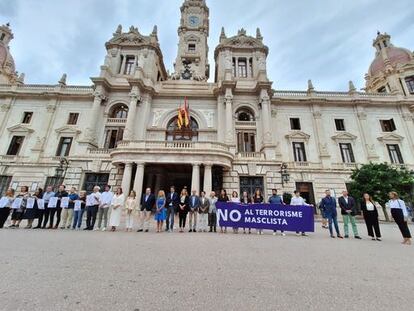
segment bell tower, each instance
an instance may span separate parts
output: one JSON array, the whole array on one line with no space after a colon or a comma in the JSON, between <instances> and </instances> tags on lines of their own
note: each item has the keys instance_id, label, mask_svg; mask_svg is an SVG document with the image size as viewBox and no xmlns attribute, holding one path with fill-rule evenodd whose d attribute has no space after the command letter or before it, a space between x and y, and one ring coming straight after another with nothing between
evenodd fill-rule
<instances>
[{"instance_id":1,"label":"bell tower","mask_svg":"<svg viewBox=\"0 0 414 311\"><path fill-rule=\"evenodd\" d=\"M172 75L172 79L177 80L185 80L206 81L209 77L208 51L209 21L209 9L206 4L205 0L185 0L181 8L181 17L180 24L178 31L179 40L177 57L174 66L175 73Z\"/></svg>"}]
</instances>

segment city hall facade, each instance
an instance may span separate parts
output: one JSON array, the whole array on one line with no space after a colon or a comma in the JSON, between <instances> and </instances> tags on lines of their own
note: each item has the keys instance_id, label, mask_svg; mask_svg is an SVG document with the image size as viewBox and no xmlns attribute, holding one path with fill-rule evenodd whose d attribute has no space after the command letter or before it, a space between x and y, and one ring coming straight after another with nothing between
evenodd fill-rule
<instances>
[{"instance_id":1,"label":"city hall facade","mask_svg":"<svg viewBox=\"0 0 414 311\"><path fill-rule=\"evenodd\" d=\"M124 192L134 189L140 194L145 187L168 190L170 185L208 191L224 188L230 191L263 189L268 196L274 187L281 192L299 189L310 203L318 201L327 187L338 192L345 189L351 173L358 165L370 162L386 162L414 169L414 54L409 50L393 46L389 35L379 33L374 41L375 57L366 75L366 90L360 93L349 81L349 92L319 92L309 80L307 91L286 91L275 89L268 77L266 62L269 51L259 29L252 36L243 29L230 36L222 29L218 46L214 50L214 71L208 61L209 10L204 0L185 0L181 8L181 18L178 30L178 51L173 74L166 71L157 35L157 27L148 35L141 34L134 26L124 30L120 25L105 45L107 52L98 77L92 78L93 86L67 86L65 74L55 85L24 84L24 75L18 75L9 48L13 35L9 25L0 26L0 191L25 185L32 189L62 182L68 186L89 190L96 184L123 188ZM188 125L180 128L177 123L178 110L187 101L190 119Z\"/></svg>"}]
</instances>

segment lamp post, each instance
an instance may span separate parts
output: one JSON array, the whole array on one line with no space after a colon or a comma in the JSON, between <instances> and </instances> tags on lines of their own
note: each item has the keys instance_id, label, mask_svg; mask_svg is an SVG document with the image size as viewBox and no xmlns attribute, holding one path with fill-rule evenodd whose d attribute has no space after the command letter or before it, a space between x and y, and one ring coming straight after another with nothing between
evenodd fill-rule
<instances>
[{"instance_id":1,"label":"lamp post","mask_svg":"<svg viewBox=\"0 0 414 311\"><path fill-rule=\"evenodd\" d=\"M55 188L61 184L62 184L65 178L66 173L69 165L69 161L65 158L64 157L60 159L60 161L59 165L56 169L55 174L55 183L54 188Z\"/></svg>"},{"instance_id":2,"label":"lamp post","mask_svg":"<svg viewBox=\"0 0 414 311\"><path fill-rule=\"evenodd\" d=\"M281 166L280 172L281 176L282 187L287 183L290 181L290 175L287 170L288 169L288 165L286 163L282 163Z\"/></svg>"}]
</instances>

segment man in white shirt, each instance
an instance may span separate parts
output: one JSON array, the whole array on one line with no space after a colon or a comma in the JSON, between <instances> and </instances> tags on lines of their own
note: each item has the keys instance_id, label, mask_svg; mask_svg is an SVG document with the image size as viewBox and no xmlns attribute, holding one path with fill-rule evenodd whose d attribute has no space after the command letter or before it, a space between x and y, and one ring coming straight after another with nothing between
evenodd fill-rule
<instances>
[{"instance_id":1,"label":"man in white shirt","mask_svg":"<svg viewBox=\"0 0 414 311\"><path fill-rule=\"evenodd\" d=\"M294 195L291 199L290 205L293 206L312 206L314 205L307 204L304 199L300 196L300 192L297 190L294 191ZM307 236L305 232L302 232L301 235L303 236ZM297 231L296 234L299 235L301 234Z\"/></svg>"},{"instance_id":2,"label":"man in white shirt","mask_svg":"<svg viewBox=\"0 0 414 311\"><path fill-rule=\"evenodd\" d=\"M108 212L113 198L113 194L110 190L112 186L106 185L103 192L100 197L99 203L98 220L98 227L94 230L100 230L105 231L107 227L108 223ZM102 220L104 220L104 224L102 229Z\"/></svg>"}]
</instances>

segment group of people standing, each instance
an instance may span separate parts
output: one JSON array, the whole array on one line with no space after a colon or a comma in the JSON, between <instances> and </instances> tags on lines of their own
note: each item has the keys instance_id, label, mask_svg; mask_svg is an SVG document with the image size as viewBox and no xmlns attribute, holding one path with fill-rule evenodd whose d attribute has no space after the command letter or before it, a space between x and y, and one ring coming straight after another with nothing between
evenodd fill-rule
<instances>
[{"instance_id":1,"label":"group of people standing","mask_svg":"<svg viewBox=\"0 0 414 311\"><path fill-rule=\"evenodd\" d=\"M323 218L322 227L329 228L331 238L335 238L333 228L335 228L336 237L341 238L349 238L349 224L351 224L353 234L355 239L361 239L358 230L355 217L357 213L357 205L355 199L349 195L347 191L343 191L341 196L338 200L338 204L340 208L343 219L344 227L344 236L341 235L337 219L337 204L336 199L331 196L331 191L326 189L325 196L321 201L319 207L321 209ZM382 207L376 202L372 198L368 193L364 193L360 206L367 229L368 235L375 241L381 241L382 239L379 222L379 214L377 209ZM391 212L392 217L398 226L403 237L402 244L411 245L411 234L408 225L408 210L404 201L400 199L398 193L394 192L390 192L388 206Z\"/></svg>"},{"instance_id":2,"label":"group of people standing","mask_svg":"<svg viewBox=\"0 0 414 311\"><path fill-rule=\"evenodd\" d=\"M279 205L285 205L283 197L277 194L277 189L272 189L272 194L266 202L261 190L257 188L252 198L245 190L239 198L239 194L234 190L230 198L223 188L218 195L213 191L208 195L203 191L198 195L196 189L189 194L186 187L179 194L173 185L167 194L162 189L155 196L148 187L141 198L137 198L136 192L132 190L126 197L120 187L114 194L109 185L105 186L102 192L99 186L95 186L88 196L85 190L78 193L74 186L68 192L62 184L55 193L50 185L44 191L39 188L32 196L26 186L21 186L21 191L16 197L13 189L9 189L4 197L0 201L0 227L2 229L11 212L11 223L8 228L18 228L22 220L27 219L26 229L66 229L81 230L85 212L86 212L86 222L83 230L107 230L116 231L121 223L122 215L124 211L125 228L126 232L133 231L134 221L138 220L138 232L149 232L152 218L156 223L156 232L174 232L175 215L178 215L180 234L185 231L188 217L189 232L217 232L217 202L231 202L243 204L269 203ZM345 236L341 235L337 218L337 200L331 196L330 190L326 190L325 196L321 201L319 207L323 215L322 228L329 228L331 238L349 238L349 223L355 239L361 239L356 224L357 205L355 200L344 190L338 202L343 218ZM403 244L411 244L411 234L407 224L408 212L404 201L399 198L397 193L392 192L388 195L390 199L388 203L393 218L397 224L403 236ZM369 194L364 194L361 204L361 208L369 236L374 240L381 241L381 233L378 218L378 203L374 202ZM307 203L301 196L299 191L295 191L290 201L291 206L313 206ZM243 233L251 233L251 228L232 228L235 234L239 233L239 229L243 229ZM220 227L220 232L227 233L227 227ZM296 232L297 235L307 236L305 232ZM263 230L258 229L256 234L263 234ZM33 224L37 218L37 225ZM282 236L286 234L281 230Z\"/></svg>"}]
</instances>

